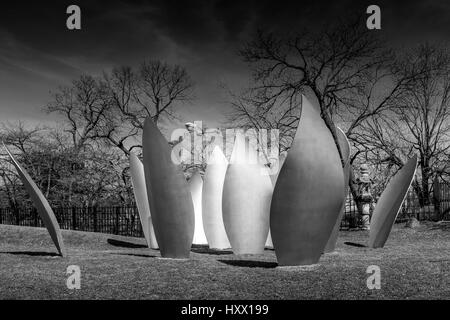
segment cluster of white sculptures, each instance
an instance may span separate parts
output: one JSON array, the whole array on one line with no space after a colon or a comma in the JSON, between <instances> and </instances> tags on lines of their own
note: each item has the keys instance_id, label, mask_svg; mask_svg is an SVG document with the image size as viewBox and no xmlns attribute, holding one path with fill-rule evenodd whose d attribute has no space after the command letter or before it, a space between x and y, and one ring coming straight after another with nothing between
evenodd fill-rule
<instances>
[{"instance_id":1,"label":"cluster of white sculptures","mask_svg":"<svg viewBox=\"0 0 450 320\"><path fill-rule=\"evenodd\" d=\"M298 129L288 154L277 175L269 176L264 165L248 161L249 156L256 154L256 149L250 145L246 148L245 136L237 133L229 164L220 148L216 147L211 154L203 179L198 172L187 182L181 169L171 161L171 149L166 140L150 118L145 121L143 133L143 163L134 155L130 155L130 167L134 193L145 238L150 248L159 249L162 257L184 259L189 257L192 244L208 244L210 248L219 250L231 248L235 254L261 254L266 246L274 247L279 266L305 265L317 263L322 253L334 251L340 224L344 213L345 200L348 190L350 145L344 133L337 127L338 142L344 162L340 158L338 150L330 131L325 125L318 112L307 99L303 96L302 112ZM375 248L384 246L415 173L418 157L413 157L392 179L378 201L372 218L368 246ZM26 172L7 151L11 158L31 196L60 254L65 255L64 245L59 227L52 210L42 194Z\"/></svg>"}]
</instances>

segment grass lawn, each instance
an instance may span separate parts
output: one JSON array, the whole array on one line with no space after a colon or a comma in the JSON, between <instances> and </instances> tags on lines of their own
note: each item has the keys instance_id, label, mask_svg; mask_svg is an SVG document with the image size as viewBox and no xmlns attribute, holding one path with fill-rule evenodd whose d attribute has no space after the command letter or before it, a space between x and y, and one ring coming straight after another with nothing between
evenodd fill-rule
<instances>
[{"instance_id":1,"label":"grass lawn","mask_svg":"<svg viewBox=\"0 0 450 320\"><path fill-rule=\"evenodd\" d=\"M235 256L230 251L218 252L202 247L193 248L190 260L183 261L159 259L159 251L145 248L145 239L84 232L62 231L69 257L65 258L55 256L56 250L46 230L41 228L35 228L0 225L0 299L450 299L450 223L423 223L417 229L405 228L403 224L396 224L384 249L371 249L345 243L367 244L368 232L358 231L341 232L336 252L324 255L317 266L308 270L291 270L277 267L274 250L267 250L261 255ZM66 270L69 265L78 265L81 269L81 290L69 290L66 285ZM371 264L381 267L381 290L369 290L366 285L367 276L366 270Z\"/></svg>"}]
</instances>

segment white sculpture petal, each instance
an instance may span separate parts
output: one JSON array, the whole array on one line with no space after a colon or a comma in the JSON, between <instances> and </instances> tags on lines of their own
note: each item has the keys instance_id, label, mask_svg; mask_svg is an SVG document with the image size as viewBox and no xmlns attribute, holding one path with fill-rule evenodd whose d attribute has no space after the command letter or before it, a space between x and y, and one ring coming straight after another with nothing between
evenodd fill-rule
<instances>
[{"instance_id":1,"label":"white sculpture petal","mask_svg":"<svg viewBox=\"0 0 450 320\"><path fill-rule=\"evenodd\" d=\"M203 245L208 243L206 237L203 226L202 211L202 194L203 182L202 178L198 172L196 172L189 181L189 186L192 198L194 208L195 216L195 226L194 233L193 244Z\"/></svg>"},{"instance_id":2,"label":"white sculpture petal","mask_svg":"<svg viewBox=\"0 0 450 320\"><path fill-rule=\"evenodd\" d=\"M256 159L256 151L250 145L247 152L245 152L245 138L240 132L236 136L232 157L225 176L223 191L222 211L225 228L233 250L234 254L255 254L262 253L266 242L269 228L269 213L272 190L272 185L271 180L264 165L256 163L251 163L248 159Z\"/></svg>"},{"instance_id":3,"label":"white sculpture petal","mask_svg":"<svg viewBox=\"0 0 450 320\"><path fill-rule=\"evenodd\" d=\"M408 190L413 180L416 170L418 160L416 155L405 164L389 182L386 188L381 195L375 207L370 224L369 243L369 247L374 248L378 248L383 247L388 238L389 235Z\"/></svg>"},{"instance_id":4,"label":"white sculpture petal","mask_svg":"<svg viewBox=\"0 0 450 320\"><path fill-rule=\"evenodd\" d=\"M135 154L131 153L130 156L130 166L131 180L136 203L137 205L143 232L149 248L158 249L158 245L156 239L153 227L150 210L146 185L145 178L144 167L142 163Z\"/></svg>"},{"instance_id":5,"label":"white sculpture petal","mask_svg":"<svg viewBox=\"0 0 450 320\"><path fill-rule=\"evenodd\" d=\"M202 195L202 214L204 231L210 248L222 250L230 248L231 246L227 236L223 222L222 213L222 196L224 180L228 165L228 162L220 148L216 146L210 156L204 177Z\"/></svg>"},{"instance_id":6,"label":"white sculpture petal","mask_svg":"<svg viewBox=\"0 0 450 320\"><path fill-rule=\"evenodd\" d=\"M58 251L61 256L65 256L66 252L62 236L59 225L53 211L50 206L48 202L38 187L29 175L25 169L23 169L10 152L4 143L3 145L17 170L20 178L22 182L27 190L35 206L55 245Z\"/></svg>"}]
</instances>

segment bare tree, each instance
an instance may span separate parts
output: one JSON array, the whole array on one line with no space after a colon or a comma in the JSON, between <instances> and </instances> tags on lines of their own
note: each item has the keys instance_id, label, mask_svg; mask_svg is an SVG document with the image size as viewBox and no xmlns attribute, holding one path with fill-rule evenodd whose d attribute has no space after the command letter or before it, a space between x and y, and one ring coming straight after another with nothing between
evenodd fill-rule
<instances>
[{"instance_id":1,"label":"bare tree","mask_svg":"<svg viewBox=\"0 0 450 320\"><path fill-rule=\"evenodd\" d=\"M240 54L253 70L253 78L255 85L232 102L233 110L230 117L237 125L261 128L276 128L280 130L280 150L288 150L299 121L300 95L304 94L317 101L322 118L332 134L343 162L336 134L337 123L345 131L349 140L355 144L354 133L364 123L372 118L389 111L412 85L425 71L420 68L413 68L407 73L402 73L396 63L396 56L376 34L368 30L360 17L346 22L340 22L317 32L307 30L284 37L269 33L259 31L254 40L250 42L241 50ZM351 178L350 189L354 197L357 198L357 188ZM360 151L353 155L353 160L359 155Z\"/></svg>"},{"instance_id":2,"label":"bare tree","mask_svg":"<svg viewBox=\"0 0 450 320\"><path fill-rule=\"evenodd\" d=\"M45 139L45 129L40 127L31 127L19 121L17 124L8 123L3 125L0 131L0 140L6 144L14 155L16 159L29 173L34 179L36 183L47 197L50 193L54 183L55 174L54 170L56 159L53 155L54 145ZM6 152L1 152L0 176L2 181L0 189L3 189L8 199L8 205L14 210L30 202L18 176L18 174Z\"/></svg>"},{"instance_id":3,"label":"bare tree","mask_svg":"<svg viewBox=\"0 0 450 320\"><path fill-rule=\"evenodd\" d=\"M104 80L108 89L108 94L109 102L115 113L110 114L109 122L104 125L98 132L98 137L105 139L128 155L133 148L140 147L133 139L142 129L142 123L138 120L138 116L134 117L135 111L133 104L134 102L135 89L137 81L136 77L133 71L130 67L121 67L112 69L111 74L104 73ZM126 145L127 143L132 145Z\"/></svg>"},{"instance_id":4,"label":"bare tree","mask_svg":"<svg viewBox=\"0 0 450 320\"><path fill-rule=\"evenodd\" d=\"M88 75L83 75L78 79L73 81L72 86L61 87L57 92L53 94L53 101L47 104L44 110L49 113L55 113L63 116L66 126L65 130L71 135L72 145L76 153L98 137L98 131L100 127L107 126L108 120L112 112L112 108L107 97L107 89L103 82Z\"/></svg>"},{"instance_id":5,"label":"bare tree","mask_svg":"<svg viewBox=\"0 0 450 320\"><path fill-rule=\"evenodd\" d=\"M193 89L193 83L186 70L178 65L171 65L157 61L146 61L141 64L139 69L135 71L129 67L116 68L109 74L105 73L104 78L109 90L110 102L117 113L114 121L109 121L110 125L99 133L99 137L105 138L128 154L130 149L140 147L139 141L133 141L133 145L126 147L124 142L133 140L129 138L138 136L142 131L145 119L150 116L157 124L162 117L176 118L175 108L191 100ZM110 126L114 122L117 126Z\"/></svg>"},{"instance_id":6,"label":"bare tree","mask_svg":"<svg viewBox=\"0 0 450 320\"><path fill-rule=\"evenodd\" d=\"M138 108L137 117L143 119L150 115L156 123L162 114L170 117L174 117L173 108L176 103L181 102L186 102L192 98L192 93L193 83L185 69L177 65L171 66L165 63L158 61L145 61L140 67L137 85L135 92L135 98L139 107Z\"/></svg>"},{"instance_id":7,"label":"bare tree","mask_svg":"<svg viewBox=\"0 0 450 320\"><path fill-rule=\"evenodd\" d=\"M334 118L339 108L346 107L343 103L347 97L364 90L368 81L368 74L375 68L386 63L391 56L390 52L384 49L383 43L372 33L365 28L361 20L357 20L350 23L342 23L338 25L317 33L307 31L283 38L272 34L259 31L255 39L246 45L240 53L244 60L249 63L252 69L256 85L247 92L246 99L247 105L252 104L256 112L248 114L241 105L235 105L237 114L251 118L256 114L258 118L271 114L275 116L280 115L275 122L279 126L295 127L298 119L298 98L300 94L312 95L318 102L320 109L321 115L336 141L336 136Z\"/></svg>"},{"instance_id":8,"label":"bare tree","mask_svg":"<svg viewBox=\"0 0 450 320\"><path fill-rule=\"evenodd\" d=\"M193 84L185 69L179 66L173 66L157 61L144 62L136 71L128 67L115 68L110 73L106 73L100 78L84 75L73 81L72 85L59 88L53 95L53 100L45 107L45 111L63 116L63 129L71 138L64 152L72 158L77 160L70 172L66 172L67 179L61 182L67 183L67 202L71 203L76 200L71 196L77 194L80 201L81 190L76 190L79 177L85 175L84 183L90 177L91 182L97 186L92 185L89 194L83 202L91 203L108 189L119 188L124 199L129 199L129 179L126 178L128 167L127 157L133 148L141 148L140 134L146 117L150 116L157 122L164 117L175 118L175 107L191 99ZM115 181L111 181L111 176L104 173L104 167L110 169L112 173L116 172ZM103 162L99 152L114 160L110 163ZM119 156L113 151L108 151L111 145L123 155ZM104 180L96 173L103 172ZM93 167L99 170L90 171Z\"/></svg>"},{"instance_id":9,"label":"bare tree","mask_svg":"<svg viewBox=\"0 0 450 320\"><path fill-rule=\"evenodd\" d=\"M429 204L432 181L436 175L444 177L449 175L448 161L450 142L450 57L445 49L426 44L419 47L406 54L396 63L399 76L406 78L420 70L420 77L414 77L414 80L402 94L395 99L395 104L390 107L389 111L366 120L354 133L353 138L357 146L375 165L384 167L388 169L401 167L406 159L414 153L419 155L419 179L415 182L414 187L422 205Z\"/></svg>"},{"instance_id":10,"label":"bare tree","mask_svg":"<svg viewBox=\"0 0 450 320\"><path fill-rule=\"evenodd\" d=\"M58 205L94 206L108 201L109 204L129 203L133 197L131 191L127 189L127 181L120 176L123 168L128 166L128 161L118 149L99 145L95 148L84 147L75 154L71 142L71 135L56 128L31 128L24 123L5 125L0 131L0 137L7 145L17 160L27 171L51 204ZM31 204L28 193L24 189L15 169L6 153L0 152L0 192L7 201L6 205L16 211Z\"/></svg>"}]
</instances>

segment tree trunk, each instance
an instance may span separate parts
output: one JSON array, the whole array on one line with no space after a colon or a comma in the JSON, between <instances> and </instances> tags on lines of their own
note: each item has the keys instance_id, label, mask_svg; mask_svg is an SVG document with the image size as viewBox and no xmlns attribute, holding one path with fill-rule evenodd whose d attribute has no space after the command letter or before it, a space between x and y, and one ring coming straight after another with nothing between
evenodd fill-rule
<instances>
[{"instance_id":1,"label":"tree trunk","mask_svg":"<svg viewBox=\"0 0 450 320\"><path fill-rule=\"evenodd\" d=\"M429 180L429 174L422 171L421 191L421 197L419 198L419 202L420 200L422 206L425 206L430 204L430 199Z\"/></svg>"},{"instance_id":2,"label":"tree trunk","mask_svg":"<svg viewBox=\"0 0 450 320\"><path fill-rule=\"evenodd\" d=\"M425 155L422 155L420 164L421 168L421 188L419 196L419 200L421 207L425 206L430 204L430 190L429 186L430 178L430 171L429 162Z\"/></svg>"}]
</instances>

